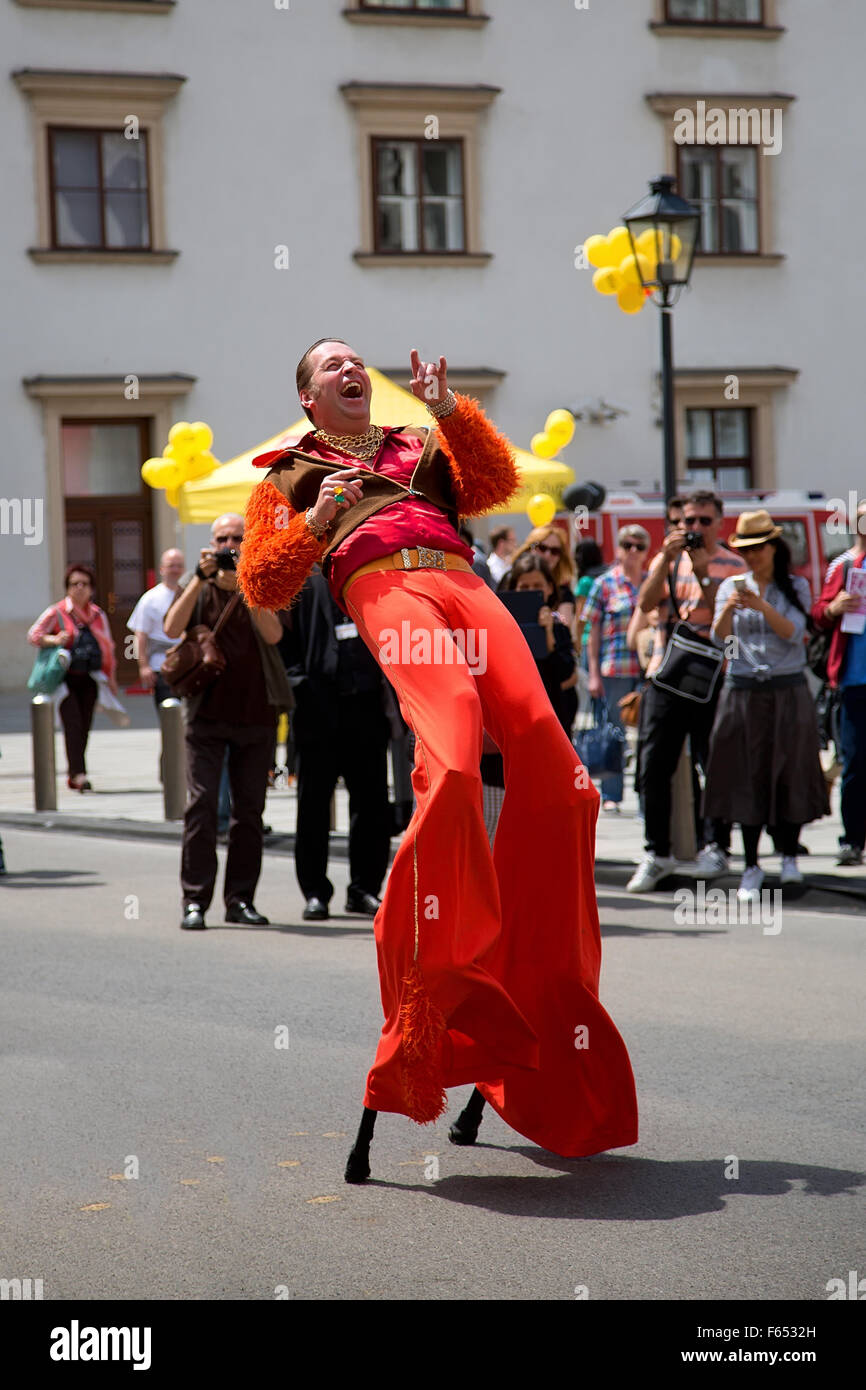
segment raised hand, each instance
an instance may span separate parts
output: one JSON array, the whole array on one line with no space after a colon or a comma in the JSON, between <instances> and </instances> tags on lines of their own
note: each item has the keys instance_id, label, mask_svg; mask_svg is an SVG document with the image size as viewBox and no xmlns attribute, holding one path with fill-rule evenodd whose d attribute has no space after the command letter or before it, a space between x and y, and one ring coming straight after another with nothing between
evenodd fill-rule
<instances>
[{"instance_id":1,"label":"raised hand","mask_svg":"<svg viewBox=\"0 0 866 1390\"><path fill-rule=\"evenodd\" d=\"M411 349L410 364L412 375L410 388L415 396L425 404L435 404L444 400L448 390L447 379L447 366L446 359L440 355L438 367L433 362L421 363L417 349Z\"/></svg>"}]
</instances>

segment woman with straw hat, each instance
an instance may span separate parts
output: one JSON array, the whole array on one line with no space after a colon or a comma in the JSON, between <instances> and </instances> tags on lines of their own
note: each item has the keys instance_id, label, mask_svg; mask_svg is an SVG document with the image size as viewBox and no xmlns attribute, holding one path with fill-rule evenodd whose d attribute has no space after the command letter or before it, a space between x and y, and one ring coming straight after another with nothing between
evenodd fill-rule
<instances>
[{"instance_id":1,"label":"woman with straw hat","mask_svg":"<svg viewBox=\"0 0 866 1390\"><path fill-rule=\"evenodd\" d=\"M804 882L796 862L800 826L830 812L819 756L819 741L814 704L806 680L805 634L812 600L807 580L790 572L791 556L780 529L765 510L741 513L729 544L743 555L751 573L725 579L717 591L713 635L730 657L711 739L703 813L741 824L746 865L738 893L742 900L758 900L764 876L758 862L758 845L762 827L773 827L782 855L781 884Z\"/></svg>"}]
</instances>

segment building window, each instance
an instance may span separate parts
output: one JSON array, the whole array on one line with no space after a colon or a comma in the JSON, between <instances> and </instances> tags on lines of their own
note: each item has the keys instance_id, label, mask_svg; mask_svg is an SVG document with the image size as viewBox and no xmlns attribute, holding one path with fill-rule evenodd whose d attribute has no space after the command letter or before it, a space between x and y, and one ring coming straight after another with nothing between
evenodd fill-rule
<instances>
[{"instance_id":1,"label":"building window","mask_svg":"<svg viewBox=\"0 0 866 1390\"><path fill-rule=\"evenodd\" d=\"M142 131L136 140L128 140L122 131L98 131L82 129L49 128L52 214L52 246L58 247L150 248L150 223L148 185L147 135Z\"/></svg>"},{"instance_id":2,"label":"building window","mask_svg":"<svg viewBox=\"0 0 866 1390\"><path fill-rule=\"evenodd\" d=\"M397 25L421 27L445 27L469 29L481 28L489 21L489 17L483 13L481 7L483 0L344 0L343 17L350 21L383 25Z\"/></svg>"},{"instance_id":3,"label":"building window","mask_svg":"<svg viewBox=\"0 0 866 1390\"><path fill-rule=\"evenodd\" d=\"M719 25L727 24L736 25L752 24L759 25L764 23L763 0L666 0L665 16L668 22Z\"/></svg>"},{"instance_id":4,"label":"building window","mask_svg":"<svg viewBox=\"0 0 866 1390\"><path fill-rule=\"evenodd\" d=\"M340 90L356 114L358 141L360 245L353 255L361 265L484 266L491 257L481 246L481 143L486 110L498 94L499 88L483 85L420 85L347 83Z\"/></svg>"},{"instance_id":5,"label":"building window","mask_svg":"<svg viewBox=\"0 0 866 1390\"><path fill-rule=\"evenodd\" d=\"M467 0L359 0L359 9L366 10L422 11L431 12L439 11L467 13Z\"/></svg>"},{"instance_id":6,"label":"building window","mask_svg":"<svg viewBox=\"0 0 866 1390\"><path fill-rule=\"evenodd\" d=\"M171 13L175 6L176 0L16 0L17 4L24 7L82 10L91 10L112 11L124 13L165 14Z\"/></svg>"},{"instance_id":7,"label":"building window","mask_svg":"<svg viewBox=\"0 0 866 1390\"><path fill-rule=\"evenodd\" d=\"M697 486L709 486L722 491L749 491L753 485L752 444L752 410L748 408L686 408L685 470L684 482Z\"/></svg>"},{"instance_id":8,"label":"building window","mask_svg":"<svg viewBox=\"0 0 866 1390\"><path fill-rule=\"evenodd\" d=\"M462 141L389 140L373 139L373 161L375 188L375 250L384 253L438 253L463 252L465 248Z\"/></svg>"},{"instance_id":9,"label":"building window","mask_svg":"<svg viewBox=\"0 0 866 1390\"><path fill-rule=\"evenodd\" d=\"M678 188L682 196L701 207L701 227L697 250L704 254L744 254L760 252L760 233L757 160L757 147L739 145L710 148L678 146Z\"/></svg>"},{"instance_id":10,"label":"building window","mask_svg":"<svg viewBox=\"0 0 866 1390\"><path fill-rule=\"evenodd\" d=\"M179 253L169 248L166 235L163 120L166 108L186 79L175 74L141 74L22 69L12 75L31 107L36 197L36 243L27 252L36 262L171 263Z\"/></svg>"}]
</instances>

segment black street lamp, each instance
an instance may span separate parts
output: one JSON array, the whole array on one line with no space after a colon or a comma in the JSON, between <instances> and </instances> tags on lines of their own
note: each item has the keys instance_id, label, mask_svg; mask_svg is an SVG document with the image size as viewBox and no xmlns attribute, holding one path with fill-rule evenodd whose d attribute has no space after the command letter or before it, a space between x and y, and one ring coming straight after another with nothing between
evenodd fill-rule
<instances>
[{"instance_id":1,"label":"black street lamp","mask_svg":"<svg viewBox=\"0 0 866 1390\"><path fill-rule=\"evenodd\" d=\"M689 282L700 225L700 210L674 192L675 178L666 174L651 182L649 194L631 208L622 218L627 229L642 286L652 291L652 298L661 310L662 384L664 455L664 484L665 500L676 493L676 479L673 396L672 311L681 291Z\"/></svg>"}]
</instances>

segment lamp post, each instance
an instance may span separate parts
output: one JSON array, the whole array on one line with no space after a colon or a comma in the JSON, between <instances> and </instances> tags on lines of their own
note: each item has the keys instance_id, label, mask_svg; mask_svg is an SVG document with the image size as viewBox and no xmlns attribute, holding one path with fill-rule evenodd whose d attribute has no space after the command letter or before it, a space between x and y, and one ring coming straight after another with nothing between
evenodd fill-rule
<instances>
[{"instance_id":1,"label":"lamp post","mask_svg":"<svg viewBox=\"0 0 866 1390\"><path fill-rule=\"evenodd\" d=\"M627 228L642 287L652 291L652 298L661 310L662 403L664 449L664 481L665 501L676 492L676 479L673 392L672 311L681 291L689 282L700 224L700 210L674 192L675 178L666 174L650 183L650 193L630 209L621 219Z\"/></svg>"}]
</instances>

